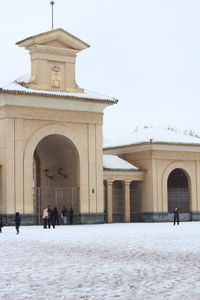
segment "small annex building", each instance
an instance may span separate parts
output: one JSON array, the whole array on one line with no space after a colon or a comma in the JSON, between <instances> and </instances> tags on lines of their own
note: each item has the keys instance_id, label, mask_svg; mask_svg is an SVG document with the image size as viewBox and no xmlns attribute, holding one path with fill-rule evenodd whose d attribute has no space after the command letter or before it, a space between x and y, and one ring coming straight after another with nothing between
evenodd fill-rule
<instances>
[{"instance_id":1,"label":"small annex building","mask_svg":"<svg viewBox=\"0 0 200 300\"><path fill-rule=\"evenodd\" d=\"M134 131L130 136L107 142L103 145L103 138L102 129L104 108L117 103L117 99L86 90L78 86L76 82L76 57L79 52L88 48L88 44L62 29L56 29L51 31L36 35L20 41L17 45L29 51L31 60L31 75L24 75L5 87L0 87L0 214L7 224L13 224L15 212L20 212L23 224L41 224L43 210L48 206L57 207L60 212L65 205L68 210L72 207L74 211L74 223L79 224L123 222L148 222L167 221L171 220L174 208L178 206L181 213L181 220L200 220L200 138L170 130L150 128Z\"/></svg>"},{"instance_id":2,"label":"small annex building","mask_svg":"<svg viewBox=\"0 0 200 300\"><path fill-rule=\"evenodd\" d=\"M107 192L106 205L108 212L108 221L113 222L127 220L126 211L126 207L130 207L130 221L155 222L169 221L173 219L173 212L175 207L179 208L181 220L190 221L195 221L200 220L200 138L189 133L184 134L174 129L166 129L149 127L134 131L131 135L107 142L104 146L104 156L114 155L128 162L138 168L134 170L124 165L123 170L118 170L115 167L110 169L106 167L104 170L104 184ZM123 178L119 177L123 172Z\"/></svg>"}]
</instances>

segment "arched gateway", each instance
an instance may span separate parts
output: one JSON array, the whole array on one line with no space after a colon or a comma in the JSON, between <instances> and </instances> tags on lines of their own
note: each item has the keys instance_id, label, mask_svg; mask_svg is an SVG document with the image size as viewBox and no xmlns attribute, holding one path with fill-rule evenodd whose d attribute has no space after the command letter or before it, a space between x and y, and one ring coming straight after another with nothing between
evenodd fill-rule
<instances>
[{"instance_id":1,"label":"arched gateway","mask_svg":"<svg viewBox=\"0 0 200 300\"><path fill-rule=\"evenodd\" d=\"M168 193L168 209L169 213L173 213L175 207L178 207L180 213L189 214L184 217L189 220L190 204L190 193L189 186L188 177L187 173L183 170L179 168L175 168L177 169L172 170L168 177L167 183Z\"/></svg>"},{"instance_id":2,"label":"arched gateway","mask_svg":"<svg viewBox=\"0 0 200 300\"><path fill-rule=\"evenodd\" d=\"M80 213L79 191L80 181L79 183L80 173L80 165L78 152L71 140L62 135L56 134L52 134L43 138L37 145L34 152L33 167L33 180L34 210L36 217L36 222L41 223L41 215L44 209L48 206L52 208L57 207L60 213L64 205L68 210L72 207L75 214L74 223L80 223L79 213Z\"/></svg>"}]
</instances>

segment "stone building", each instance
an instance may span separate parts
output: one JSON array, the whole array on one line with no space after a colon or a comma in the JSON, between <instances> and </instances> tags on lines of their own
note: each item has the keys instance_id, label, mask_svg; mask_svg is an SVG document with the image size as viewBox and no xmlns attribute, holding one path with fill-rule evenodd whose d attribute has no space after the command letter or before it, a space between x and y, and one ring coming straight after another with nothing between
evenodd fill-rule
<instances>
[{"instance_id":1,"label":"stone building","mask_svg":"<svg viewBox=\"0 0 200 300\"><path fill-rule=\"evenodd\" d=\"M114 155L123 159L136 166L139 170L131 170L124 166L123 177L125 178L120 178L121 171L112 169L104 171L105 186L108 191L106 201L108 209L109 222L116 221L119 219L127 221L126 212L132 222L137 221L151 222L166 221L172 220L175 206L179 208L181 220L187 221L191 220L195 221L200 219L200 138L198 137L180 133L175 130L169 130L158 128L144 128L120 140L112 141L105 146L104 152L107 156ZM124 200L124 206L116 213L117 209L116 207L120 192ZM130 214L126 211L126 207L130 207ZM118 192L116 197L116 190L118 187Z\"/></svg>"},{"instance_id":2,"label":"stone building","mask_svg":"<svg viewBox=\"0 0 200 300\"><path fill-rule=\"evenodd\" d=\"M57 29L24 39L16 44L30 51L31 63L31 76L23 76L4 88L0 88L0 213L8 224L13 224L15 211L19 211L24 224L40 224L42 212L48 205L52 208L56 206L60 211L64 205L69 209L73 207L75 215L74 223L132 222L145 221L167 221L171 219L174 206L179 206L182 220L200 220L200 200L200 138L174 132L161 132L158 136L150 129L145 129L145 138L143 131L134 132L130 138L111 142L107 144L103 150L102 128L103 120L103 112L106 107L117 103L116 99L85 90L77 86L75 73L76 57L77 53L89 47L89 45L62 29Z\"/></svg>"},{"instance_id":3,"label":"stone building","mask_svg":"<svg viewBox=\"0 0 200 300\"><path fill-rule=\"evenodd\" d=\"M57 206L60 210L64 206L73 207L75 215L74 223L104 223L103 176L103 164L102 133L103 111L107 106L117 103L115 99L85 90L77 86L75 78L75 66L77 53L89 47L89 45L62 29L58 29L34 36L17 43L19 47L24 47L30 52L31 60L31 76L23 76L8 86L0 89L0 162L1 166L0 177L0 214L6 219L8 224L13 223L14 212L19 211L22 215L23 223L29 224L40 223L43 210L49 205L53 208Z\"/></svg>"}]
</instances>

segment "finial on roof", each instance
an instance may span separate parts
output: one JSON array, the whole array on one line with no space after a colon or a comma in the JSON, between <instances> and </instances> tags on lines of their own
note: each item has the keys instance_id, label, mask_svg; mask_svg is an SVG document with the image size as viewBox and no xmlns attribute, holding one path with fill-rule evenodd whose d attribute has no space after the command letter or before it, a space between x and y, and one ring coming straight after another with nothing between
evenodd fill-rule
<instances>
[{"instance_id":1,"label":"finial on roof","mask_svg":"<svg viewBox=\"0 0 200 300\"><path fill-rule=\"evenodd\" d=\"M54 7L55 1L50 1L50 3L52 7L52 31L54 28Z\"/></svg>"}]
</instances>

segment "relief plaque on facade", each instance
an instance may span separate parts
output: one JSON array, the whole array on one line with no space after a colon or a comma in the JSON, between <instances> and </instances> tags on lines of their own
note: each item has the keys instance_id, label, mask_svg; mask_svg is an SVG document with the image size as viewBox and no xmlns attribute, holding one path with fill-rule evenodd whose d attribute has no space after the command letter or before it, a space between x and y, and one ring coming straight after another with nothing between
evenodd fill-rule
<instances>
[{"instance_id":1,"label":"relief plaque on facade","mask_svg":"<svg viewBox=\"0 0 200 300\"><path fill-rule=\"evenodd\" d=\"M51 69L51 86L54 88L60 88L61 86L61 69L59 67L55 66Z\"/></svg>"}]
</instances>

